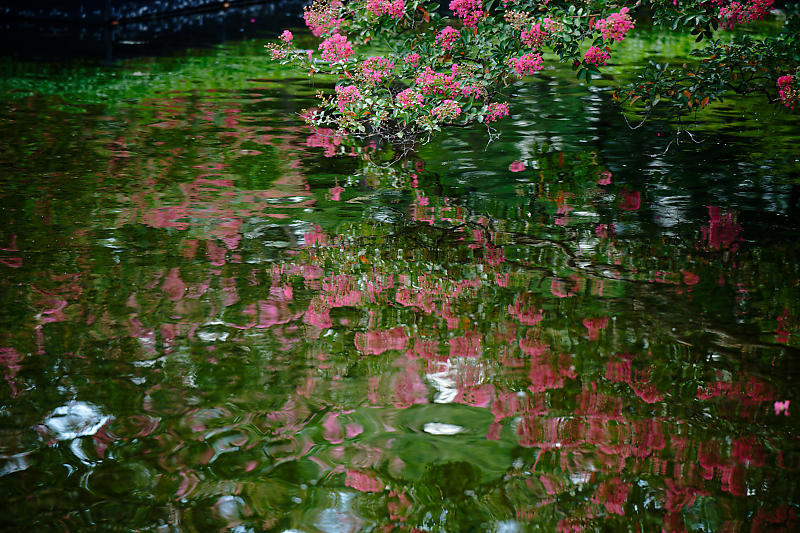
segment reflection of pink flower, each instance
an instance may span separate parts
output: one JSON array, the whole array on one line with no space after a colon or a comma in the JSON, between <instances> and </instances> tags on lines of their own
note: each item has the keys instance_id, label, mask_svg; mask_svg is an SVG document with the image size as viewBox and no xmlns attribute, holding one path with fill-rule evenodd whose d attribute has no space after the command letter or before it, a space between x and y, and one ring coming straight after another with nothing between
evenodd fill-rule
<instances>
[{"instance_id":1,"label":"reflection of pink flower","mask_svg":"<svg viewBox=\"0 0 800 533\"><path fill-rule=\"evenodd\" d=\"M405 349L408 338L403 327L399 326L388 330L374 330L363 333L360 332L355 334L355 345L358 351L365 354L378 355L388 350L401 350Z\"/></svg>"},{"instance_id":2,"label":"reflection of pink flower","mask_svg":"<svg viewBox=\"0 0 800 533\"><path fill-rule=\"evenodd\" d=\"M622 190L622 199L620 205L620 209L628 211L634 211L639 209L641 204L641 193L638 191L634 191Z\"/></svg>"},{"instance_id":3,"label":"reflection of pink flower","mask_svg":"<svg viewBox=\"0 0 800 533\"><path fill-rule=\"evenodd\" d=\"M689 271L682 271L683 277L683 282L687 285L696 285L700 279L698 275L693 273Z\"/></svg>"},{"instance_id":4,"label":"reflection of pink flower","mask_svg":"<svg viewBox=\"0 0 800 533\"><path fill-rule=\"evenodd\" d=\"M416 404L427 403L427 390L416 370L410 368L395 377L393 381L393 405L399 409L404 409Z\"/></svg>"},{"instance_id":5,"label":"reflection of pink flower","mask_svg":"<svg viewBox=\"0 0 800 533\"><path fill-rule=\"evenodd\" d=\"M340 201L341 199L341 194L344 190L343 186L342 188L337 186L330 189L331 196L331 200L334 201Z\"/></svg>"},{"instance_id":6,"label":"reflection of pink flower","mask_svg":"<svg viewBox=\"0 0 800 533\"><path fill-rule=\"evenodd\" d=\"M609 238L614 237L615 233L615 229L613 224L598 224L595 228L595 232L598 238L606 239Z\"/></svg>"},{"instance_id":7,"label":"reflection of pink flower","mask_svg":"<svg viewBox=\"0 0 800 533\"><path fill-rule=\"evenodd\" d=\"M608 323L608 317L603 317L601 318L587 318L583 320L583 324L588 330L588 341L596 341L599 337L599 330L607 328Z\"/></svg>"},{"instance_id":8,"label":"reflection of pink flower","mask_svg":"<svg viewBox=\"0 0 800 533\"><path fill-rule=\"evenodd\" d=\"M162 284L162 290L170 300L175 301L179 300L183 298L186 286L180 277L179 270L178 268L172 268Z\"/></svg>"},{"instance_id":9,"label":"reflection of pink flower","mask_svg":"<svg viewBox=\"0 0 800 533\"><path fill-rule=\"evenodd\" d=\"M384 484L379 480L365 473L353 470L347 470L345 484L347 486L362 492L381 492L384 488Z\"/></svg>"},{"instance_id":10,"label":"reflection of pink flower","mask_svg":"<svg viewBox=\"0 0 800 533\"><path fill-rule=\"evenodd\" d=\"M623 506L627 499L631 484L623 482L620 478L613 478L602 482L590 500L594 503L604 505L608 512L624 516L625 512Z\"/></svg>"},{"instance_id":11,"label":"reflection of pink flower","mask_svg":"<svg viewBox=\"0 0 800 533\"><path fill-rule=\"evenodd\" d=\"M742 228L736 221L732 213L723 214L719 206L708 206L709 216L709 225L701 229L703 243L709 250L718 250L729 249L733 251L737 250L737 242Z\"/></svg>"},{"instance_id":12,"label":"reflection of pink flower","mask_svg":"<svg viewBox=\"0 0 800 533\"><path fill-rule=\"evenodd\" d=\"M309 303L309 306L305 313L303 321L308 324L315 326L321 329L326 329L332 327L332 323L330 315L330 308L327 306L317 301L313 300Z\"/></svg>"},{"instance_id":13,"label":"reflection of pink flower","mask_svg":"<svg viewBox=\"0 0 800 533\"><path fill-rule=\"evenodd\" d=\"M338 444L344 441L343 440L344 432L338 419L339 413L330 413L326 416L322 425L323 427L323 437L332 444Z\"/></svg>"},{"instance_id":14,"label":"reflection of pink flower","mask_svg":"<svg viewBox=\"0 0 800 533\"><path fill-rule=\"evenodd\" d=\"M784 402L778 401L774 402L774 409L776 416L782 413L787 416L789 415L789 407L790 401L788 400L782 401Z\"/></svg>"},{"instance_id":15,"label":"reflection of pink flower","mask_svg":"<svg viewBox=\"0 0 800 533\"><path fill-rule=\"evenodd\" d=\"M523 161L515 161L510 164L509 169L511 172L515 172L515 173L523 171L525 168L525 162Z\"/></svg>"},{"instance_id":16,"label":"reflection of pink flower","mask_svg":"<svg viewBox=\"0 0 800 533\"><path fill-rule=\"evenodd\" d=\"M514 303L508 306L508 313L517 319L523 325L534 325L540 322L543 317L543 313L542 309L538 307L537 303L531 294L521 293L515 297Z\"/></svg>"},{"instance_id":17,"label":"reflection of pink flower","mask_svg":"<svg viewBox=\"0 0 800 533\"><path fill-rule=\"evenodd\" d=\"M479 357L481 353L481 349L480 336L475 333L468 333L464 336L454 337L450 339L450 358L463 357Z\"/></svg>"}]
</instances>

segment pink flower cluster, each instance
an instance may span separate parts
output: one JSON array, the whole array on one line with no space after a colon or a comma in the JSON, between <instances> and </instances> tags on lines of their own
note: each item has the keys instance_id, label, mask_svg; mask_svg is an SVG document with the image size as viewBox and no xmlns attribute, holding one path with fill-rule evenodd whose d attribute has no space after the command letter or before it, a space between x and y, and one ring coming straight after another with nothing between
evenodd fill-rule
<instances>
[{"instance_id":1,"label":"pink flower cluster","mask_svg":"<svg viewBox=\"0 0 800 533\"><path fill-rule=\"evenodd\" d=\"M535 49L539 48L543 42L547 40L550 32L540 23L532 24L528 30L522 30L520 38L527 46Z\"/></svg>"},{"instance_id":2,"label":"pink flower cluster","mask_svg":"<svg viewBox=\"0 0 800 533\"><path fill-rule=\"evenodd\" d=\"M406 7L403 0L367 0L366 8L369 12L377 16L388 15L392 18L399 19L403 16Z\"/></svg>"},{"instance_id":3,"label":"pink flower cluster","mask_svg":"<svg viewBox=\"0 0 800 533\"><path fill-rule=\"evenodd\" d=\"M454 81L458 71L457 65L453 64L451 67L451 74L441 73L436 73L429 67L419 76L415 79L415 83L420 86L423 95L437 94L444 96L449 94L454 96L459 94L461 90L460 84Z\"/></svg>"},{"instance_id":4,"label":"pink flower cluster","mask_svg":"<svg viewBox=\"0 0 800 533\"><path fill-rule=\"evenodd\" d=\"M356 86L351 85L349 86L336 86L335 89L339 111L343 113L348 106L353 103L361 100L362 96L360 92Z\"/></svg>"},{"instance_id":5,"label":"pink flower cluster","mask_svg":"<svg viewBox=\"0 0 800 533\"><path fill-rule=\"evenodd\" d=\"M485 119L485 123L490 123L498 120L503 117L508 116L509 112L509 108L507 103L504 102L502 103L493 102L489 104L487 113Z\"/></svg>"},{"instance_id":6,"label":"pink flower cluster","mask_svg":"<svg viewBox=\"0 0 800 533\"><path fill-rule=\"evenodd\" d=\"M454 41L459 38L460 32L451 26L447 26L437 34L435 41L437 46L441 46L442 50L450 50Z\"/></svg>"},{"instance_id":7,"label":"pink flower cluster","mask_svg":"<svg viewBox=\"0 0 800 533\"><path fill-rule=\"evenodd\" d=\"M353 55L353 51L351 46L346 37L336 33L329 38L324 40L318 47L322 51L321 55L323 60L333 63L343 60Z\"/></svg>"},{"instance_id":8,"label":"pink flower cluster","mask_svg":"<svg viewBox=\"0 0 800 533\"><path fill-rule=\"evenodd\" d=\"M727 6L720 6L719 17L724 28L730 29L739 24L745 24L762 19L770 10L774 4L774 0L746 0L742 2L734 1Z\"/></svg>"},{"instance_id":9,"label":"pink flower cluster","mask_svg":"<svg viewBox=\"0 0 800 533\"><path fill-rule=\"evenodd\" d=\"M394 63L385 58L377 56L372 56L365 60L362 65L362 72L368 80L376 84L382 82L384 78L388 77L394 67Z\"/></svg>"},{"instance_id":10,"label":"pink flower cluster","mask_svg":"<svg viewBox=\"0 0 800 533\"><path fill-rule=\"evenodd\" d=\"M445 100L441 105L432 109L431 113L434 118L438 120L453 120L461 114L461 108L455 100Z\"/></svg>"},{"instance_id":11,"label":"pink flower cluster","mask_svg":"<svg viewBox=\"0 0 800 533\"><path fill-rule=\"evenodd\" d=\"M606 18L598 20L595 25L596 29L601 32L604 39L619 42L625 38L625 34L634 27L634 21L630 18L628 7L624 7L617 13L613 13Z\"/></svg>"},{"instance_id":12,"label":"pink flower cluster","mask_svg":"<svg viewBox=\"0 0 800 533\"><path fill-rule=\"evenodd\" d=\"M777 85L779 89L778 94L779 97L786 107L794 109L794 105L800 98L800 91L792 87L794 79L791 75L785 75L777 78Z\"/></svg>"},{"instance_id":13,"label":"pink flower cluster","mask_svg":"<svg viewBox=\"0 0 800 533\"><path fill-rule=\"evenodd\" d=\"M404 109L417 106L421 104L423 100L423 96L417 93L412 89L408 88L397 94L396 99L401 108Z\"/></svg>"},{"instance_id":14,"label":"pink flower cluster","mask_svg":"<svg viewBox=\"0 0 800 533\"><path fill-rule=\"evenodd\" d=\"M412 66L418 66L421 56L418 54L414 53L410 53L404 57L404 62Z\"/></svg>"},{"instance_id":15,"label":"pink flower cluster","mask_svg":"<svg viewBox=\"0 0 800 533\"><path fill-rule=\"evenodd\" d=\"M611 57L609 52L598 47L592 46L585 52L584 59L587 64L592 64L598 66L605 65L606 61Z\"/></svg>"},{"instance_id":16,"label":"pink flower cluster","mask_svg":"<svg viewBox=\"0 0 800 533\"><path fill-rule=\"evenodd\" d=\"M338 18L338 10L342 5L341 0L333 0L326 4L316 5L316 1L310 8L306 8L303 17L306 25L311 31L316 38L327 33L335 33L344 19Z\"/></svg>"},{"instance_id":17,"label":"pink flower cluster","mask_svg":"<svg viewBox=\"0 0 800 533\"><path fill-rule=\"evenodd\" d=\"M291 44L293 40L293 36L292 32L288 30L284 30L280 36L280 40L284 42L284 43Z\"/></svg>"},{"instance_id":18,"label":"pink flower cluster","mask_svg":"<svg viewBox=\"0 0 800 533\"><path fill-rule=\"evenodd\" d=\"M517 73L519 77L530 75L542 69L543 67L543 61L541 55L537 53L529 53L517 58L512 58L509 60L509 64Z\"/></svg>"},{"instance_id":19,"label":"pink flower cluster","mask_svg":"<svg viewBox=\"0 0 800 533\"><path fill-rule=\"evenodd\" d=\"M477 85L466 85L461 88L461 93L463 97L467 98L473 96L477 97L481 97L486 95L486 90L484 87Z\"/></svg>"},{"instance_id":20,"label":"pink flower cluster","mask_svg":"<svg viewBox=\"0 0 800 533\"><path fill-rule=\"evenodd\" d=\"M463 19L463 25L466 27L476 27L478 20L484 17L487 13L483 9L482 0L452 0L449 5L449 9L455 13L458 17Z\"/></svg>"}]
</instances>

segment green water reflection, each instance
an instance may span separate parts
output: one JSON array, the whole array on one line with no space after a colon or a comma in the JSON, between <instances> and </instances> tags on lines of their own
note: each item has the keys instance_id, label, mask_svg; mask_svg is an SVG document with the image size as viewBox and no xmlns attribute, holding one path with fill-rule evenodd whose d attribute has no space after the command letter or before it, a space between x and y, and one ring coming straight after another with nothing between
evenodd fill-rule
<instances>
[{"instance_id":1,"label":"green water reflection","mask_svg":"<svg viewBox=\"0 0 800 533\"><path fill-rule=\"evenodd\" d=\"M603 88L578 88L568 71L552 70L517 92L514 114L491 145L480 128L448 134L390 166L391 146L354 146L323 131L311 131L297 114L313 102L314 86L264 63L261 43L250 42L164 59L131 61L112 70L15 64L2 82L17 89L0 102L0 270L0 398L0 493L10 510L0 520L9 530L274 531L660 531L789 531L798 528L797 359L800 346L797 125L791 118L757 102L718 105L691 141L666 149L675 132L660 119L630 131ZM630 54L653 55L664 41L632 41Z\"/></svg>"}]
</instances>

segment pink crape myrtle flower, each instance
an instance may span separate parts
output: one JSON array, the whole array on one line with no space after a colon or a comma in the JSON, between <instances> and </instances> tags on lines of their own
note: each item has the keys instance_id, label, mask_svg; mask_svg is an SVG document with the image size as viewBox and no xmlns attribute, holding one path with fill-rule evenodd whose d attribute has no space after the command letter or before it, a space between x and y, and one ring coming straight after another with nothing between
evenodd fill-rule
<instances>
[{"instance_id":1,"label":"pink crape myrtle flower","mask_svg":"<svg viewBox=\"0 0 800 533\"><path fill-rule=\"evenodd\" d=\"M431 112L432 116L438 120L453 120L459 116L462 110L456 101L447 99L441 105L433 108Z\"/></svg>"},{"instance_id":2,"label":"pink crape myrtle flower","mask_svg":"<svg viewBox=\"0 0 800 533\"><path fill-rule=\"evenodd\" d=\"M777 85L779 89L778 96L785 106L794 109L794 105L800 98L800 90L792 87L794 79L791 75L785 75L777 78Z\"/></svg>"},{"instance_id":3,"label":"pink crape myrtle flower","mask_svg":"<svg viewBox=\"0 0 800 533\"><path fill-rule=\"evenodd\" d=\"M417 93L412 89L409 88L397 94L396 99L397 103L403 109L407 109L411 107L415 107L421 104L423 100L423 96Z\"/></svg>"},{"instance_id":4,"label":"pink crape myrtle flower","mask_svg":"<svg viewBox=\"0 0 800 533\"><path fill-rule=\"evenodd\" d=\"M481 97L486 95L486 90L484 87L477 85L464 85L461 89L461 95L466 98L468 98L472 96L477 97Z\"/></svg>"},{"instance_id":5,"label":"pink crape myrtle flower","mask_svg":"<svg viewBox=\"0 0 800 533\"><path fill-rule=\"evenodd\" d=\"M288 30L284 30L280 36L280 40L288 44L291 44L293 40L293 36L292 32Z\"/></svg>"},{"instance_id":6,"label":"pink crape myrtle flower","mask_svg":"<svg viewBox=\"0 0 800 533\"><path fill-rule=\"evenodd\" d=\"M605 40L612 40L618 42L622 41L625 37L626 33L634 27L634 21L630 18L628 7L624 7L617 13L613 13L606 18L598 20L595 25L595 29L599 30Z\"/></svg>"},{"instance_id":7,"label":"pink crape myrtle flower","mask_svg":"<svg viewBox=\"0 0 800 533\"><path fill-rule=\"evenodd\" d=\"M442 50L451 50L454 41L459 38L460 32L451 26L447 26L437 34L435 41L438 46L441 46Z\"/></svg>"},{"instance_id":8,"label":"pink crape myrtle flower","mask_svg":"<svg viewBox=\"0 0 800 533\"><path fill-rule=\"evenodd\" d=\"M505 116L508 116L509 112L509 108L507 103L504 102L502 103L493 102L488 105L488 109L487 114L485 118L485 123L490 123L496 121Z\"/></svg>"},{"instance_id":9,"label":"pink crape myrtle flower","mask_svg":"<svg viewBox=\"0 0 800 533\"><path fill-rule=\"evenodd\" d=\"M739 24L747 24L762 19L771 9L775 0L746 0L742 2L734 1L727 6L721 5L719 12L719 18L723 27L730 29ZM718 5L723 3L718 1Z\"/></svg>"},{"instance_id":10,"label":"pink crape myrtle flower","mask_svg":"<svg viewBox=\"0 0 800 533\"><path fill-rule=\"evenodd\" d=\"M421 58L422 57L418 54L414 53L410 53L404 57L404 62L414 67L418 66Z\"/></svg>"},{"instance_id":11,"label":"pink crape myrtle flower","mask_svg":"<svg viewBox=\"0 0 800 533\"><path fill-rule=\"evenodd\" d=\"M429 67L420 75L415 79L415 83L421 87L421 91L423 95L437 94L443 96L450 95L457 96L461 90L461 85L454 80L458 73L458 66L454 64L451 67L451 74L441 73L437 73Z\"/></svg>"},{"instance_id":12,"label":"pink crape myrtle flower","mask_svg":"<svg viewBox=\"0 0 800 533\"><path fill-rule=\"evenodd\" d=\"M354 53L351 46L346 37L336 33L329 38L324 40L319 46L319 50L322 50L322 59L331 63L339 62L353 55Z\"/></svg>"},{"instance_id":13,"label":"pink crape myrtle flower","mask_svg":"<svg viewBox=\"0 0 800 533\"><path fill-rule=\"evenodd\" d=\"M529 53L517 58L512 58L509 60L509 64L516 72L519 77L521 77L533 74L543 68L543 61L541 55L537 53Z\"/></svg>"},{"instance_id":14,"label":"pink crape myrtle flower","mask_svg":"<svg viewBox=\"0 0 800 533\"><path fill-rule=\"evenodd\" d=\"M402 18L406 8L403 0L368 0L366 6L367 11L377 16L385 15L389 15L391 18L398 19Z\"/></svg>"},{"instance_id":15,"label":"pink crape myrtle flower","mask_svg":"<svg viewBox=\"0 0 800 533\"><path fill-rule=\"evenodd\" d=\"M381 82L390 75L392 69L394 69L394 63L385 58L377 56L372 56L364 61L362 65L362 71L369 81L377 84Z\"/></svg>"},{"instance_id":16,"label":"pink crape myrtle flower","mask_svg":"<svg viewBox=\"0 0 800 533\"><path fill-rule=\"evenodd\" d=\"M320 9L306 9L303 16L306 25L311 31L315 38L328 33L336 33L343 20L337 16L338 10L342 5L341 0L332 0L328 5Z\"/></svg>"},{"instance_id":17,"label":"pink crape myrtle flower","mask_svg":"<svg viewBox=\"0 0 800 533\"><path fill-rule=\"evenodd\" d=\"M537 50L545 40L546 41L549 36L549 31L543 27L541 23L532 24L528 30L522 30L520 38L526 45Z\"/></svg>"},{"instance_id":18,"label":"pink crape myrtle flower","mask_svg":"<svg viewBox=\"0 0 800 533\"><path fill-rule=\"evenodd\" d=\"M584 56L584 59L587 64L592 64L596 66L605 65L606 61L611 57L609 52L598 47L592 46L587 51Z\"/></svg>"},{"instance_id":19,"label":"pink crape myrtle flower","mask_svg":"<svg viewBox=\"0 0 800 533\"><path fill-rule=\"evenodd\" d=\"M482 18L487 14L483 9L482 0L452 0L449 5L449 9L455 13L458 17L463 19L463 23L465 27L476 27L478 20Z\"/></svg>"},{"instance_id":20,"label":"pink crape myrtle flower","mask_svg":"<svg viewBox=\"0 0 800 533\"><path fill-rule=\"evenodd\" d=\"M362 96L360 92L356 86L350 85L352 86L338 86L334 88L337 96L337 102L339 111L343 113L348 106L353 103L361 100Z\"/></svg>"}]
</instances>

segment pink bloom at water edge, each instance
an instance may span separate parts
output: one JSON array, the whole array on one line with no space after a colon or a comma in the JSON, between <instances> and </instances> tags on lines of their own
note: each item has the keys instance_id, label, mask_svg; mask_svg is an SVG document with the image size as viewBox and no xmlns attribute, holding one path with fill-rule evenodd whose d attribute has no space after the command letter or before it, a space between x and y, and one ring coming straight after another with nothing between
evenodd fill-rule
<instances>
[{"instance_id":1,"label":"pink bloom at water edge","mask_svg":"<svg viewBox=\"0 0 800 533\"><path fill-rule=\"evenodd\" d=\"M537 53L529 53L517 58L513 58L509 59L509 65L516 71L518 76L521 77L533 74L538 71L542 70L543 66L543 61L541 55Z\"/></svg>"},{"instance_id":2,"label":"pink bloom at water edge","mask_svg":"<svg viewBox=\"0 0 800 533\"><path fill-rule=\"evenodd\" d=\"M458 66L453 64L449 75L445 73L438 73L432 70L430 67L426 67L425 71L414 80L416 84L420 86L423 95L437 94L443 96L449 95L458 96L461 90L461 85L454 80L458 73Z\"/></svg>"},{"instance_id":3,"label":"pink bloom at water edge","mask_svg":"<svg viewBox=\"0 0 800 533\"><path fill-rule=\"evenodd\" d=\"M353 55L354 53L351 46L346 37L336 33L329 38L324 40L319 46L319 50L323 50L321 55L323 60L333 63L341 61Z\"/></svg>"},{"instance_id":4,"label":"pink bloom at water edge","mask_svg":"<svg viewBox=\"0 0 800 533\"><path fill-rule=\"evenodd\" d=\"M605 65L607 60L611 57L609 52L598 47L592 46L585 52L584 59L587 64L592 64L598 66Z\"/></svg>"},{"instance_id":5,"label":"pink bloom at water edge","mask_svg":"<svg viewBox=\"0 0 800 533\"><path fill-rule=\"evenodd\" d=\"M395 65L393 62L385 58L378 56L372 56L365 60L362 65L362 72L367 79L373 83L379 83L389 76Z\"/></svg>"},{"instance_id":6,"label":"pink bloom at water edge","mask_svg":"<svg viewBox=\"0 0 800 533\"><path fill-rule=\"evenodd\" d=\"M352 86L336 86L335 89L339 111L343 113L349 105L362 99L362 95L356 86L350 85Z\"/></svg>"},{"instance_id":7,"label":"pink bloom at water edge","mask_svg":"<svg viewBox=\"0 0 800 533\"><path fill-rule=\"evenodd\" d=\"M509 108L507 103L504 102L502 103L493 102L489 104L487 112L485 119L485 123L490 123L498 120L503 117L508 116L509 112Z\"/></svg>"},{"instance_id":8,"label":"pink bloom at water edge","mask_svg":"<svg viewBox=\"0 0 800 533\"><path fill-rule=\"evenodd\" d=\"M771 9L775 0L746 0L741 2L735 1L726 6L722 5L719 11L719 18L724 28L731 29L738 24L745 24L762 19ZM718 1L717 6L724 2Z\"/></svg>"},{"instance_id":9,"label":"pink bloom at water edge","mask_svg":"<svg viewBox=\"0 0 800 533\"><path fill-rule=\"evenodd\" d=\"M431 110L431 114L435 119L443 121L452 121L460 115L462 110L456 101L447 99L442 104L442 105L435 107Z\"/></svg>"},{"instance_id":10,"label":"pink bloom at water edge","mask_svg":"<svg viewBox=\"0 0 800 533\"><path fill-rule=\"evenodd\" d=\"M293 36L292 32L288 30L284 30L280 36L280 40L284 42L284 43L291 44L293 40Z\"/></svg>"},{"instance_id":11,"label":"pink bloom at water edge","mask_svg":"<svg viewBox=\"0 0 800 533\"><path fill-rule=\"evenodd\" d=\"M619 42L625 38L625 34L634 27L634 21L630 18L628 7L624 7L617 13L613 13L606 18L598 20L595 25L595 29L601 32L604 39Z\"/></svg>"},{"instance_id":12,"label":"pink bloom at water edge","mask_svg":"<svg viewBox=\"0 0 800 533\"><path fill-rule=\"evenodd\" d=\"M404 62L410 65L415 67L418 66L421 56L418 54L414 53L410 53L404 57Z\"/></svg>"},{"instance_id":13,"label":"pink bloom at water edge","mask_svg":"<svg viewBox=\"0 0 800 533\"><path fill-rule=\"evenodd\" d=\"M452 0L449 5L449 9L455 13L458 17L463 19L463 25L466 27L476 27L479 19L483 18L487 14L483 9L482 0Z\"/></svg>"},{"instance_id":14,"label":"pink bloom at water edge","mask_svg":"<svg viewBox=\"0 0 800 533\"><path fill-rule=\"evenodd\" d=\"M779 89L778 96L785 106L794 109L794 104L800 100L800 90L792 87L794 79L791 75L786 75L778 78L777 81L777 85Z\"/></svg>"},{"instance_id":15,"label":"pink bloom at water edge","mask_svg":"<svg viewBox=\"0 0 800 533\"><path fill-rule=\"evenodd\" d=\"M403 0L368 0L366 6L367 11L377 16L385 15L389 15L391 18L398 19L402 18L406 8Z\"/></svg>"},{"instance_id":16,"label":"pink bloom at water edge","mask_svg":"<svg viewBox=\"0 0 800 533\"><path fill-rule=\"evenodd\" d=\"M408 88L397 94L396 99L399 106L403 109L407 109L411 107L415 107L421 105L423 100L423 96L417 93L412 89Z\"/></svg>"},{"instance_id":17,"label":"pink bloom at water edge","mask_svg":"<svg viewBox=\"0 0 800 533\"><path fill-rule=\"evenodd\" d=\"M531 27L527 30L522 30L520 38L526 45L537 50L545 40L546 41L549 36L549 31L545 28L543 28L541 23L531 24Z\"/></svg>"},{"instance_id":18,"label":"pink bloom at water edge","mask_svg":"<svg viewBox=\"0 0 800 533\"><path fill-rule=\"evenodd\" d=\"M452 49L452 44L460 37L460 32L451 26L447 26L438 33L435 39L436 46L441 46L443 51Z\"/></svg>"}]
</instances>

